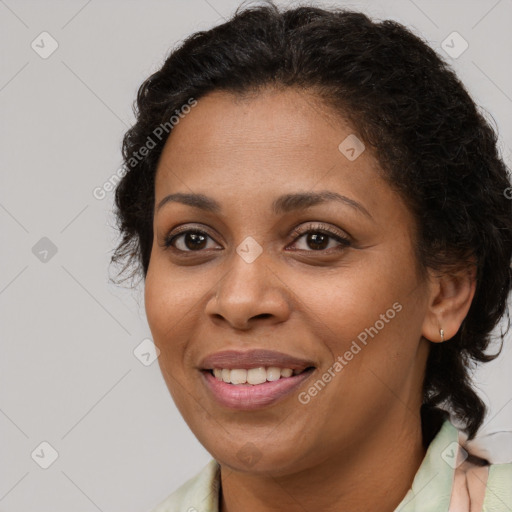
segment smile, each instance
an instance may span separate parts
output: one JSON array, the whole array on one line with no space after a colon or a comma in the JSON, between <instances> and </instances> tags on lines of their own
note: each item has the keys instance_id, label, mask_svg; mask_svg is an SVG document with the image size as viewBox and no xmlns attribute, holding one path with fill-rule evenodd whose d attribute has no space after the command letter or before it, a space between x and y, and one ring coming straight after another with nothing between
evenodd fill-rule
<instances>
[{"instance_id":1,"label":"smile","mask_svg":"<svg viewBox=\"0 0 512 512\"><path fill-rule=\"evenodd\" d=\"M228 409L241 410L254 410L273 405L289 396L311 376L315 369L314 367L309 367L295 374L293 370L286 368L268 367L270 368L261 367L248 370L244 369L227 369L203 370L201 374L208 393L216 403ZM216 377L213 373L218 372Z\"/></svg>"},{"instance_id":2,"label":"smile","mask_svg":"<svg viewBox=\"0 0 512 512\"><path fill-rule=\"evenodd\" d=\"M230 383L236 385L258 385L268 381L271 382L290 377L293 375L299 375L302 371L289 368L271 367L256 367L258 368L244 369L226 369L215 368L211 371L217 379L226 383Z\"/></svg>"}]
</instances>

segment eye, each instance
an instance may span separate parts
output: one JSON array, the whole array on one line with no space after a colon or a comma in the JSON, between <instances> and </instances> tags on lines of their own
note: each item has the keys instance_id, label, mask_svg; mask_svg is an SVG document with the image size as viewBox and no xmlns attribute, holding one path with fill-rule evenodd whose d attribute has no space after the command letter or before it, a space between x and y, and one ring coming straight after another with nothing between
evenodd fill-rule
<instances>
[{"instance_id":1,"label":"eye","mask_svg":"<svg viewBox=\"0 0 512 512\"><path fill-rule=\"evenodd\" d=\"M325 251L331 249L338 250L342 250L351 245L350 239L341 233L323 224L309 225L309 229L299 228L295 228L291 234L296 236L295 243L303 238L305 247L294 249L309 252L316 252ZM204 249L210 249L215 248L215 243L211 246L208 241L215 241L204 230L190 229L182 229L177 233L172 233L166 236L163 244L166 249L171 248L179 252L200 252ZM335 242L333 248L331 242Z\"/></svg>"},{"instance_id":2,"label":"eye","mask_svg":"<svg viewBox=\"0 0 512 512\"><path fill-rule=\"evenodd\" d=\"M190 229L186 230L183 230L178 233L172 234L167 236L164 241L164 247L168 248L172 247L177 250L183 252L196 252L210 248L208 245L208 239L213 240L206 232L196 229Z\"/></svg>"},{"instance_id":3,"label":"eye","mask_svg":"<svg viewBox=\"0 0 512 512\"><path fill-rule=\"evenodd\" d=\"M334 230L323 224L309 225L309 229L303 230L305 229L295 228L292 233L298 237L295 242L303 238L305 247L296 250L305 250L309 252L314 251L318 252L327 250L333 248L330 244L330 242L334 241L334 248L336 250L342 250L351 245L350 239L339 232ZM308 249L309 246L312 250Z\"/></svg>"}]
</instances>

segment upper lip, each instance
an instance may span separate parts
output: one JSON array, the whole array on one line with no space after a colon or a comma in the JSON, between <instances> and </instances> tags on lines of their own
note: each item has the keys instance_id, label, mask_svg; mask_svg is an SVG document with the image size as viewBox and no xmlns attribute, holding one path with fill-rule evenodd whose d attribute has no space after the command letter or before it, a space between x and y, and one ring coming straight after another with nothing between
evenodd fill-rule
<instances>
[{"instance_id":1,"label":"upper lip","mask_svg":"<svg viewBox=\"0 0 512 512\"><path fill-rule=\"evenodd\" d=\"M262 349L252 349L246 351L226 350L209 355L204 358L199 365L202 370L210 370L215 368L226 369L248 369L260 367L272 367L289 368L295 370L302 370L315 365L310 361L280 352Z\"/></svg>"}]
</instances>

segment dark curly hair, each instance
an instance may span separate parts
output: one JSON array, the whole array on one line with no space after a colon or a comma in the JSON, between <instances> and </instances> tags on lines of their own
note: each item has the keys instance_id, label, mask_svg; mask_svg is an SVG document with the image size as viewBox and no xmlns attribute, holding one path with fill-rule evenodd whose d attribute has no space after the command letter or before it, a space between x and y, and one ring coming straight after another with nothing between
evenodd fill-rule
<instances>
[{"instance_id":1,"label":"dark curly hair","mask_svg":"<svg viewBox=\"0 0 512 512\"><path fill-rule=\"evenodd\" d=\"M115 212L121 237L112 259L113 263L125 262L118 275L132 271L122 282L137 275L146 277L153 239L154 183L157 166L166 139L154 128L166 125L170 134L169 120L182 107L214 90L224 90L241 96L269 87L280 88L293 87L312 92L335 112L349 120L358 135L377 157L387 182L398 191L416 219L418 235L414 242L419 266L425 274L429 268L439 272L450 272L476 265L476 292L469 311L456 335L447 343L431 345L424 382L423 409L439 411L438 406L448 407L463 424L469 439L473 438L484 419L486 407L471 385L470 371L476 363L489 361L497 356L486 354L493 329L504 314L511 285L512 223L512 201L506 197L510 182L506 166L498 153L496 135L450 67L421 39L399 23L389 20L375 23L362 13L334 8L328 10L310 6L281 10L270 1L262 5L240 6L230 20L209 30L195 33L170 53L164 64L140 86L135 107L136 123L126 133L123 140L124 175L115 191Z\"/></svg>"}]
</instances>

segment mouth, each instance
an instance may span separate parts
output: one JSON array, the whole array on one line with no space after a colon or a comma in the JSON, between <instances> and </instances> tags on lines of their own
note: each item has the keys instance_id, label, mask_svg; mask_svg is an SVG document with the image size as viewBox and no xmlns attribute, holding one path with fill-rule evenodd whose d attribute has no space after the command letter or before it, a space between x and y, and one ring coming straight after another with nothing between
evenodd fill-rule
<instances>
[{"instance_id":1,"label":"mouth","mask_svg":"<svg viewBox=\"0 0 512 512\"><path fill-rule=\"evenodd\" d=\"M269 367L260 367L248 369L223 369L215 368L203 370L201 372L208 396L218 405L229 410L252 411L272 406L293 395L314 373L316 368L312 365L300 370L294 370L289 368Z\"/></svg>"},{"instance_id":2,"label":"mouth","mask_svg":"<svg viewBox=\"0 0 512 512\"><path fill-rule=\"evenodd\" d=\"M316 368L312 365L302 369L296 369L273 366L264 367L264 366L247 369L243 368L215 368L203 370L211 375L219 381L229 384L239 386L255 386L260 385L266 382L274 382L279 380L286 379L300 375L304 373L313 371Z\"/></svg>"}]
</instances>

